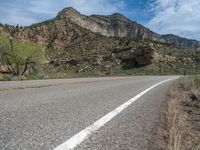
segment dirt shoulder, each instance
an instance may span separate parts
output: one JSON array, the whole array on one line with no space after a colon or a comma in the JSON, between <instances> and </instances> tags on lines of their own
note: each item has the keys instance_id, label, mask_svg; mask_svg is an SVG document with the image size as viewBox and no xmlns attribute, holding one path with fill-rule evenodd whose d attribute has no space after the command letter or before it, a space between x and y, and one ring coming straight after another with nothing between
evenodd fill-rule
<instances>
[{"instance_id":1,"label":"dirt shoulder","mask_svg":"<svg viewBox=\"0 0 200 150\"><path fill-rule=\"evenodd\" d=\"M150 148L153 150L200 150L200 77L185 77L187 78L182 78L175 83L171 88L168 93L167 99L163 105L160 116L160 122L159 126L156 130L156 139Z\"/></svg>"}]
</instances>

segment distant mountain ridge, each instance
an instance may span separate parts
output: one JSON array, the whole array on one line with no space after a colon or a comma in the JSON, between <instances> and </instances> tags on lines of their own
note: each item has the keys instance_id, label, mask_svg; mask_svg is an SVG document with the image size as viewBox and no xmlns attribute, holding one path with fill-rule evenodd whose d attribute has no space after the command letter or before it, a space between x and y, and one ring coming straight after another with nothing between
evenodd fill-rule
<instances>
[{"instance_id":1,"label":"distant mountain ridge","mask_svg":"<svg viewBox=\"0 0 200 150\"><path fill-rule=\"evenodd\" d=\"M176 45L178 45L182 47L193 48L191 49L196 49L200 50L200 41L189 39L181 37L171 34L165 34L167 35L162 35L162 38L166 40L167 42L172 43Z\"/></svg>"}]
</instances>

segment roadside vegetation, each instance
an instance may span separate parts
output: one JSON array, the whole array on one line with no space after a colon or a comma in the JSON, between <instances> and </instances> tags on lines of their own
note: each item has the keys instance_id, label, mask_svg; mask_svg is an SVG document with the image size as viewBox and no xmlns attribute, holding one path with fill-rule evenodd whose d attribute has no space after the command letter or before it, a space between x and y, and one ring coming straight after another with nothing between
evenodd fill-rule
<instances>
[{"instance_id":1,"label":"roadside vegetation","mask_svg":"<svg viewBox=\"0 0 200 150\"><path fill-rule=\"evenodd\" d=\"M157 133L156 140L153 146L153 149L174 150L200 150L200 76L188 76L180 79L170 88L168 101L164 105L160 118L160 126Z\"/></svg>"},{"instance_id":2,"label":"roadside vegetation","mask_svg":"<svg viewBox=\"0 0 200 150\"><path fill-rule=\"evenodd\" d=\"M12 80L13 77L20 78L18 79L22 78L29 77L36 73L37 68L39 68L39 65L43 63L45 60L45 54L44 54L42 46L33 44L34 43L28 42L20 42L11 38L9 38L5 36L1 36L0 39L0 72L2 75L1 80Z\"/></svg>"}]
</instances>

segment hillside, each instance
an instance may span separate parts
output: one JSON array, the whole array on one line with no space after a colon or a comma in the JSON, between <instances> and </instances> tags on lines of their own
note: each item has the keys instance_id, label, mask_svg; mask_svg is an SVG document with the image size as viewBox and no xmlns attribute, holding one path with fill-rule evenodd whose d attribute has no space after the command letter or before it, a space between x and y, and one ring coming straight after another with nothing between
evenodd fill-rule
<instances>
[{"instance_id":1,"label":"hillside","mask_svg":"<svg viewBox=\"0 0 200 150\"><path fill-rule=\"evenodd\" d=\"M57 18L62 19L68 19L73 22L84 28L96 33L100 33L102 35L109 37L120 37L137 38L150 39L155 41L171 43L181 47L186 48L199 49L200 47L200 42L196 40L193 40L184 38L174 35L169 34L165 35L158 35L160 34L154 32L142 25L137 23L138 22L133 21L122 15L118 13L116 13L112 15L105 16L101 15L96 15L86 16L81 14L76 10L72 8L65 8L60 12L58 13Z\"/></svg>"},{"instance_id":2,"label":"hillside","mask_svg":"<svg viewBox=\"0 0 200 150\"><path fill-rule=\"evenodd\" d=\"M188 73L198 73L200 58L200 52L193 49L184 48L170 42L163 41L159 34L155 33L147 28L130 20L119 14L114 14L110 16L100 16L96 15L88 16L81 15L76 9L68 8L63 10L53 19L40 23L25 27L4 25L0 25L0 35L5 35L13 37L21 42L26 41L31 41L38 44L44 45L46 48L45 52L47 56L48 62L46 65L42 65L40 71L41 76L54 77L61 77L79 75L97 75L134 74L182 74L184 70L188 70Z\"/></svg>"},{"instance_id":3,"label":"hillside","mask_svg":"<svg viewBox=\"0 0 200 150\"><path fill-rule=\"evenodd\" d=\"M169 43L171 43L179 46L182 47L190 48L200 50L200 41L183 38L172 34L165 34L167 35L162 35L162 38Z\"/></svg>"},{"instance_id":4,"label":"hillside","mask_svg":"<svg viewBox=\"0 0 200 150\"><path fill-rule=\"evenodd\" d=\"M144 38L155 39L159 40L160 36L156 33L153 32L149 29L141 25L136 22L132 21L124 16L120 14L116 13L112 15L106 16L94 15L90 16L86 16L81 14L76 10L72 8L66 8L61 11L57 16L57 18L62 19L68 19L82 27L92 31L93 32L99 33L105 36L112 37L120 37L139 38Z\"/></svg>"}]
</instances>

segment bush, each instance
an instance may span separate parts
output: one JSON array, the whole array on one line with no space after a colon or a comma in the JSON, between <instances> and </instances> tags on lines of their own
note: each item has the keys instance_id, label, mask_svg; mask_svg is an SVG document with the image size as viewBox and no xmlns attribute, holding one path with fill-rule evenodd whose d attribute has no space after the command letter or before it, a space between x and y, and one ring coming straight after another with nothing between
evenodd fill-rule
<instances>
[{"instance_id":1,"label":"bush","mask_svg":"<svg viewBox=\"0 0 200 150\"><path fill-rule=\"evenodd\" d=\"M28 80L35 80L39 78L35 75L27 75L26 78Z\"/></svg>"},{"instance_id":2,"label":"bush","mask_svg":"<svg viewBox=\"0 0 200 150\"><path fill-rule=\"evenodd\" d=\"M6 74L7 75L3 75L2 80L3 81L10 81L14 78L10 75Z\"/></svg>"}]
</instances>

